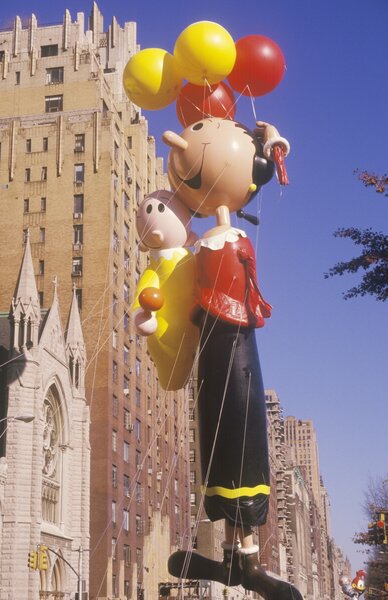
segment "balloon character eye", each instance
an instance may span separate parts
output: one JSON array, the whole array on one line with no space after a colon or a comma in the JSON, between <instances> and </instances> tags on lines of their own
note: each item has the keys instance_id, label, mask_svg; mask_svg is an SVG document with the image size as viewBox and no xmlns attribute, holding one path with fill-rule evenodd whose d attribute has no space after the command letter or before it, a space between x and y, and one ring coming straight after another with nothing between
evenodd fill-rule
<instances>
[{"instance_id":1,"label":"balloon character eye","mask_svg":"<svg viewBox=\"0 0 388 600\"><path fill-rule=\"evenodd\" d=\"M152 204L149 204L146 208L147 215L148 213L149 215L152 211Z\"/></svg>"},{"instance_id":2,"label":"balloon character eye","mask_svg":"<svg viewBox=\"0 0 388 600\"><path fill-rule=\"evenodd\" d=\"M158 207L158 211L162 213L162 211L163 213L165 209L165 205L161 203L159 203Z\"/></svg>"},{"instance_id":3,"label":"balloon character eye","mask_svg":"<svg viewBox=\"0 0 388 600\"><path fill-rule=\"evenodd\" d=\"M203 123L200 122L193 125L192 130L195 131L199 130L203 127Z\"/></svg>"}]
</instances>

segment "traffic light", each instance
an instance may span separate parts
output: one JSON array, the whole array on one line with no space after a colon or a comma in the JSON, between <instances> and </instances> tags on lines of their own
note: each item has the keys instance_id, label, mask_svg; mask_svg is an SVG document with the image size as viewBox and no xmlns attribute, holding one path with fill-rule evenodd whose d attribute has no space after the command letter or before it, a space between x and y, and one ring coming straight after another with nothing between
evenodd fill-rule
<instances>
[{"instance_id":1,"label":"traffic light","mask_svg":"<svg viewBox=\"0 0 388 600\"><path fill-rule=\"evenodd\" d=\"M30 551L28 554L28 566L31 570L32 569L36 570L38 565L38 552L36 551Z\"/></svg>"},{"instance_id":2,"label":"traffic light","mask_svg":"<svg viewBox=\"0 0 388 600\"><path fill-rule=\"evenodd\" d=\"M45 545L40 545L39 550L39 570L47 570L48 568L48 561L47 546Z\"/></svg>"},{"instance_id":3,"label":"traffic light","mask_svg":"<svg viewBox=\"0 0 388 600\"><path fill-rule=\"evenodd\" d=\"M376 523L377 533L377 544L381 545L386 544L388 543L387 536L386 522L385 517L385 513L379 513L378 515L378 519Z\"/></svg>"}]
</instances>

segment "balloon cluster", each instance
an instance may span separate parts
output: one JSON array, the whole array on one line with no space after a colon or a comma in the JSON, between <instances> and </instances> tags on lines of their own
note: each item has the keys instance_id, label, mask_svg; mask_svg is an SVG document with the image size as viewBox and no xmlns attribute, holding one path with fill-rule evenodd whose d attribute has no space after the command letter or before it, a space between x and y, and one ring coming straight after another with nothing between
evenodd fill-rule
<instances>
[{"instance_id":1,"label":"balloon cluster","mask_svg":"<svg viewBox=\"0 0 388 600\"><path fill-rule=\"evenodd\" d=\"M235 114L235 100L234 91L246 96L259 96L269 93L278 85L284 75L285 63L283 53L277 44L269 38L259 35L250 35L239 39L236 43L226 29L217 23L206 21L200 21L190 25L180 34L176 41L173 54L159 48L149 48L140 51L129 60L123 73L123 85L129 99L141 108L154 110L163 108L176 100L177 115L184 128L207 116L234 119Z\"/></svg>"}]
</instances>

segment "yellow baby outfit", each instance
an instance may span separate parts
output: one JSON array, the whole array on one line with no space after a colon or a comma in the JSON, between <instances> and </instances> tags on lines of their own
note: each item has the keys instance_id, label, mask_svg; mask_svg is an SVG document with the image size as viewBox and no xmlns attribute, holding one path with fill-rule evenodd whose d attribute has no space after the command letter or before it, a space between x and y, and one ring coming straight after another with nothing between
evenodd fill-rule
<instances>
[{"instance_id":1,"label":"yellow baby outfit","mask_svg":"<svg viewBox=\"0 0 388 600\"><path fill-rule=\"evenodd\" d=\"M164 298L164 303L161 309L156 312L157 326L156 332L147 338L148 350L156 366L161 386L166 390L177 390L182 388L187 382L192 370L199 338L199 330L190 320L190 313L195 301L194 293L196 277L195 270L195 260L191 252L185 248L175 248L166 250L152 251L150 255L150 265L143 273L138 283L133 310L140 308L139 296L144 288L153 287L160 289Z\"/></svg>"}]
</instances>

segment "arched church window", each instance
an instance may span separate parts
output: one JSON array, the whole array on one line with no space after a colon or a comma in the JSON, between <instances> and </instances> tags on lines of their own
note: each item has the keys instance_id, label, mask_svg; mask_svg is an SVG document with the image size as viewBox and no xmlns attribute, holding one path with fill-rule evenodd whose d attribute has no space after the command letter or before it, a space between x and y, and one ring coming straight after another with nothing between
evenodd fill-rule
<instances>
[{"instance_id":1,"label":"arched church window","mask_svg":"<svg viewBox=\"0 0 388 600\"><path fill-rule=\"evenodd\" d=\"M61 483L61 474L60 451L62 432L61 414L58 394L56 389L53 385L48 391L44 399L43 412L44 425L43 430L43 457L42 472L43 476L42 491L42 516L44 521L52 523L59 523L59 512Z\"/></svg>"}]
</instances>

